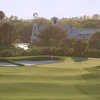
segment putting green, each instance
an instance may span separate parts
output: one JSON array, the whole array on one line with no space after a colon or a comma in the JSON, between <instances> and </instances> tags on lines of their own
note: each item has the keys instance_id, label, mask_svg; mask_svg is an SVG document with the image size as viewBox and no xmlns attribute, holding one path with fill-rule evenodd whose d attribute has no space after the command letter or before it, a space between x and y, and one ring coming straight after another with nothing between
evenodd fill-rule
<instances>
[{"instance_id":1,"label":"putting green","mask_svg":"<svg viewBox=\"0 0 100 100\"><path fill-rule=\"evenodd\" d=\"M88 59L78 58L66 58L65 61L51 64L37 65L33 65L36 67L31 66L15 67L0 67L0 100L100 100L100 71L98 66L100 65L100 59L92 58Z\"/></svg>"}]
</instances>

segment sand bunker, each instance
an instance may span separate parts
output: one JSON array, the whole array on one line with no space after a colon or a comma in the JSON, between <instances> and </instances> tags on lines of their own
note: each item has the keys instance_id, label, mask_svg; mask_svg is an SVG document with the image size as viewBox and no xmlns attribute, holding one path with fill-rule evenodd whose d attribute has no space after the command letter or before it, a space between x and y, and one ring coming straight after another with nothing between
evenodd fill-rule
<instances>
[{"instance_id":1,"label":"sand bunker","mask_svg":"<svg viewBox=\"0 0 100 100\"><path fill-rule=\"evenodd\" d=\"M42 64L53 63L57 61L55 60L51 60L39 61L35 61L23 60L19 60L21 61L16 61L16 63L26 65L24 66L29 66L33 65ZM0 62L0 66L19 66L17 65L6 62Z\"/></svg>"},{"instance_id":2,"label":"sand bunker","mask_svg":"<svg viewBox=\"0 0 100 100\"><path fill-rule=\"evenodd\" d=\"M0 66L17 66L17 65L6 62L0 62Z\"/></svg>"},{"instance_id":3,"label":"sand bunker","mask_svg":"<svg viewBox=\"0 0 100 100\"><path fill-rule=\"evenodd\" d=\"M52 63L56 62L56 60L51 60L39 61L30 61L26 60L22 60L20 61L16 61L16 63L17 63L30 66L31 65L43 64Z\"/></svg>"}]
</instances>

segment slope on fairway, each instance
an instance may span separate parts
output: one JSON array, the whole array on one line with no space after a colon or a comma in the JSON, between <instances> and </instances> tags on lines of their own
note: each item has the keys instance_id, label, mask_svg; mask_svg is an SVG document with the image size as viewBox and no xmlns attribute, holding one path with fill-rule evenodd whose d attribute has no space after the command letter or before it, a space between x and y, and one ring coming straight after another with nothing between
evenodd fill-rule
<instances>
[{"instance_id":1,"label":"slope on fairway","mask_svg":"<svg viewBox=\"0 0 100 100\"><path fill-rule=\"evenodd\" d=\"M100 69L96 67L100 65L100 59L92 58L87 59L77 58L66 58L64 62L55 63L51 64L38 65L27 67L0 67L0 100L100 100Z\"/></svg>"}]
</instances>

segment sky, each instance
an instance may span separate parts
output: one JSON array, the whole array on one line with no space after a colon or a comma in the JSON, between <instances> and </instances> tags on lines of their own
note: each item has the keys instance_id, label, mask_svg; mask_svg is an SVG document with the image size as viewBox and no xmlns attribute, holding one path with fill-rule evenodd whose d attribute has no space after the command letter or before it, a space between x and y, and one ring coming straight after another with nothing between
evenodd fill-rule
<instances>
[{"instance_id":1,"label":"sky","mask_svg":"<svg viewBox=\"0 0 100 100\"><path fill-rule=\"evenodd\" d=\"M73 17L87 15L92 16L94 14L100 14L100 0L1 0L0 3L0 10L4 11L4 12L8 17L13 15L14 16L18 16L19 18L26 19L31 19L33 18L33 14L34 12L38 12L40 18L41 17L50 18L55 16L56 17L61 18L66 17L70 18L68 17Z\"/></svg>"}]
</instances>

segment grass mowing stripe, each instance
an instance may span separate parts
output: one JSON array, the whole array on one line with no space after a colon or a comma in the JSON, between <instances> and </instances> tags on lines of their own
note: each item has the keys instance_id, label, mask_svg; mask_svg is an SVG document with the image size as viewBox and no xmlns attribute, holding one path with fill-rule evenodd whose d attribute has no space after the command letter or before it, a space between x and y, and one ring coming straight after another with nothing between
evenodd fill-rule
<instances>
[{"instance_id":1,"label":"grass mowing stripe","mask_svg":"<svg viewBox=\"0 0 100 100\"><path fill-rule=\"evenodd\" d=\"M51 64L40 65L36 66L27 67L0 67L0 100L100 100L100 94L99 96L100 90L100 85L99 87L100 79L99 74L100 72L95 69L98 67L95 67L100 65L100 59L90 59L85 60L81 58L79 61L79 57L77 61L72 58L64 58L66 59L62 62Z\"/></svg>"}]
</instances>

